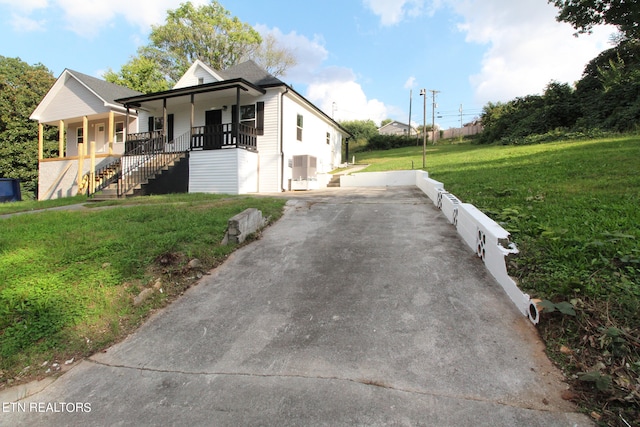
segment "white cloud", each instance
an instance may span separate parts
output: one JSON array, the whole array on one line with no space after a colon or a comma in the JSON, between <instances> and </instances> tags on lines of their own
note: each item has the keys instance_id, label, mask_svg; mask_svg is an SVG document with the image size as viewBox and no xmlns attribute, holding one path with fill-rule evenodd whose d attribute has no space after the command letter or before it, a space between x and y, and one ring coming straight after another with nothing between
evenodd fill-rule
<instances>
[{"instance_id":1,"label":"white cloud","mask_svg":"<svg viewBox=\"0 0 640 427\"><path fill-rule=\"evenodd\" d=\"M0 0L0 4L8 4L12 10L19 11L22 18L26 19L31 18L27 15L36 11L51 13L55 11L61 11L64 25L68 30L86 38L92 38L119 19L123 19L144 33L150 31L151 25L163 23L167 10L179 7L183 0L95 0L91 1L83 0ZM207 4L208 0L190 0L195 5Z\"/></svg>"},{"instance_id":2,"label":"white cloud","mask_svg":"<svg viewBox=\"0 0 640 427\"><path fill-rule=\"evenodd\" d=\"M12 14L11 21L11 25L13 29L17 32L27 32L44 31L46 24L46 20L37 20L31 19L27 17L15 14Z\"/></svg>"},{"instance_id":3,"label":"white cloud","mask_svg":"<svg viewBox=\"0 0 640 427\"><path fill-rule=\"evenodd\" d=\"M262 24L258 24L253 27L263 35L270 34L275 38L280 46L291 51L297 59L297 65L288 70L286 74L285 79L289 81L300 82L306 82L311 81L321 68L322 63L328 58L329 54L324 45L324 41L321 36L316 35L311 39L294 31L284 35L278 27L270 28Z\"/></svg>"},{"instance_id":4,"label":"white cloud","mask_svg":"<svg viewBox=\"0 0 640 427\"><path fill-rule=\"evenodd\" d=\"M355 76L351 70L339 67L332 67L324 70L322 77L308 85L306 97L326 113L339 121L348 120L366 120L370 119L379 124L381 120L387 117L387 108L382 101L374 99L368 100L360 84L356 82Z\"/></svg>"},{"instance_id":5,"label":"white cloud","mask_svg":"<svg viewBox=\"0 0 640 427\"><path fill-rule=\"evenodd\" d=\"M280 29L259 24L254 27L262 34L271 33L281 46L291 50L298 60L298 64L290 69L283 78L297 90L299 86L306 87L305 96L328 115L333 117L337 120L364 120L371 119L378 123L387 116L387 107L381 102L377 100L368 100L353 71L347 68L323 65L330 55L321 36L315 35L311 39L294 31L287 34L282 33Z\"/></svg>"},{"instance_id":6,"label":"white cloud","mask_svg":"<svg viewBox=\"0 0 640 427\"><path fill-rule=\"evenodd\" d=\"M0 4L4 4L15 10L22 12L30 12L34 10L44 8L48 6L48 0L0 0Z\"/></svg>"},{"instance_id":7,"label":"white cloud","mask_svg":"<svg viewBox=\"0 0 640 427\"><path fill-rule=\"evenodd\" d=\"M406 89L411 89L415 87L416 85L416 80L415 76L412 76L408 78L409 79L405 82L404 87Z\"/></svg>"},{"instance_id":8,"label":"white cloud","mask_svg":"<svg viewBox=\"0 0 640 427\"><path fill-rule=\"evenodd\" d=\"M541 93L546 85L553 80L571 83L579 79L586 63L604 49L608 48L608 37L614 30L610 28L597 28L592 36L573 37L574 29L567 24L556 22L557 8L546 3L542 4L537 0L520 0L516 6L512 0L474 0L462 1L450 0L449 5L464 19L458 28L465 33L467 42L473 43L488 44L488 48L483 57L480 72L469 78L475 90L476 101L483 104L489 101L504 101L529 94Z\"/></svg>"},{"instance_id":9,"label":"white cloud","mask_svg":"<svg viewBox=\"0 0 640 427\"><path fill-rule=\"evenodd\" d=\"M390 26L398 24L407 16L412 17L419 16L423 11L424 4L425 0L363 0L364 5L370 9L374 14L379 16L383 26Z\"/></svg>"}]
</instances>

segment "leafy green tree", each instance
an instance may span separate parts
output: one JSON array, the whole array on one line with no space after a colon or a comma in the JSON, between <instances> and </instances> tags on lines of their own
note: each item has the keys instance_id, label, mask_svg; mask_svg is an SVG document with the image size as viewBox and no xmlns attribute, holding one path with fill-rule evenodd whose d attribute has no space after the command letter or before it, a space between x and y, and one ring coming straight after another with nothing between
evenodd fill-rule
<instances>
[{"instance_id":1,"label":"leafy green tree","mask_svg":"<svg viewBox=\"0 0 640 427\"><path fill-rule=\"evenodd\" d=\"M616 26L625 38L638 40L640 37L640 9L636 1L622 0L547 0L559 9L556 19L561 22L566 22L570 24L577 30L577 34L591 33L594 26L604 24L608 24Z\"/></svg>"},{"instance_id":2,"label":"leafy green tree","mask_svg":"<svg viewBox=\"0 0 640 427\"><path fill-rule=\"evenodd\" d=\"M169 84L160 71L157 63L151 59L143 57L133 57L127 64L123 65L119 72L115 72L110 68L103 76L106 81L124 86L137 91L145 93L164 91L169 89Z\"/></svg>"},{"instance_id":3,"label":"leafy green tree","mask_svg":"<svg viewBox=\"0 0 640 427\"><path fill-rule=\"evenodd\" d=\"M141 51L142 55L157 60L161 66L164 74L174 81L180 78L192 63L198 59L215 69L223 70L237 63L252 51L258 48L262 40L259 33L248 24L242 22L236 17L231 17L230 12L216 1L212 0L209 4L196 7L190 2L183 3L177 9L167 11L167 16L165 24L152 27L149 46Z\"/></svg>"},{"instance_id":4,"label":"leafy green tree","mask_svg":"<svg viewBox=\"0 0 640 427\"><path fill-rule=\"evenodd\" d=\"M50 71L42 64L29 65L18 58L11 58L0 56L0 177L20 179L26 196L30 193L35 195L37 188L38 160L38 124L28 118L56 80ZM45 158L57 149L57 128L46 129L45 141L53 141L45 146Z\"/></svg>"},{"instance_id":5,"label":"leafy green tree","mask_svg":"<svg viewBox=\"0 0 640 427\"><path fill-rule=\"evenodd\" d=\"M263 38L254 28L235 17L215 0L211 0L209 4L195 7L191 2L182 3L177 9L167 11L167 18L163 25L153 26L149 37L150 43L139 48L136 55L118 72L109 71L104 77L111 81L147 93L170 86L178 80L197 58L216 70L223 70L251 58L266 70L275 76L282 75L297 62L293 52L279 46L273 35L268 35Z\"/></svg>"},{"instance_id":6,"label":"leafy green tree","mask_svg":"<svg viewBox=\"0 0 640 427\"><path fill-rule=\"evenodd\" d=\"M367 142L373 137L378 134L378 128L375 123L371 120L355 120L351 121L343 121L339 123L352 134L355 140L361 142Z\"/></svg>"},{"instance_id":7,"label":"leafy green tree","mask_svg":"<svg viewBox=\"0 0 640 427\"><path fill-rule=\"evenodd\" d=\"M391 123L393 120L389 118L382 120L380 126L381 127L385 126L387 124Z\"/></svg>"},{"instance_id":8,"label":"leafy green tree","mask_svg":"<svg viewBox=\"0 0 640 427\"><path fill-rule=\"evenodd\" d=\"M626 40L618 45L601 53L586 65L582 78L576 85L576 95L582 111L582 118L579 124L581 128L598 128L621 131L636 129L640 124L640 41Z\"/></svg>"}]
</instances>

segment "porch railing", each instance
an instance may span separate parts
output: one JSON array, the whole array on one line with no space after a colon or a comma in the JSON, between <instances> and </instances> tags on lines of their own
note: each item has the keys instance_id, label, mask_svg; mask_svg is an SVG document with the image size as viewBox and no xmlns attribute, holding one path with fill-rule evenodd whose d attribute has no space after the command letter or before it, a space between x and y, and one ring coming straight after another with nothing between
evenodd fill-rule
<instances>
[{"instance_id":1,"label":"porch railing","mask_svg":"<svg viewBox=\"0 0 640 427\"><path fill-rule=\"evenodd\" d=\"M132 149L124 154L121 159L122 165L120 176L118 180L118 188L117 192L119 197L127 193L138 185L144 182L157 174L163 168L183 155L189 148L190 133L188 132L172 140L171 142L165 143L165 138L161 133L156 132L146 133L150 137L148 140L140 139L141 134L131 134Z\"/></svg>"},{"instance_id":2,"label":"porch railing","mask_svg":"<svg viewBox=\"0 0 640 427\"><path fill-rule=\"evenodd\" d=\"M254 127L241 124L219 124L221 125L198 126L170 141L166 141L166 137L159 131L136 133L127 135L125 146L125 152L122 157L96 170L94 177L95 181L93 192L90 187L86 189L89 196L117 182L117 195L120 197L158 173L163 168L190 150L210 150L234 147L257 151L257 132ZM84 180L87 184L91 178L90 174L86 174Z\"/></svg>"},{"instance_id":3,"label":"porch railing","mask_svg":"<svg viewBox=\"0 0 640 427\"><path fill-rule=\"evenodd\" d=\"M211 150L232 147L243 148L257 152L257 132L254 127L242 124L227 123L214 125L198 126L192 128L191 150ZM236 140L235 134L236 126L238 126L238 136Z\"/></svg>"}]
</instances>

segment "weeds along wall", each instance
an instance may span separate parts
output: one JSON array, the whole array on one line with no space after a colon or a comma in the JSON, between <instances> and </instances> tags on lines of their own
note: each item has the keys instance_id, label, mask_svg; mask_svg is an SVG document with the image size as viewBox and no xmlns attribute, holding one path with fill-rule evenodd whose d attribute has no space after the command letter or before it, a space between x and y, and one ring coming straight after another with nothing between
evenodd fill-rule
<instances>
[{"instance_id":1,"label":"weeds along wall","mask_svg":"<svg viewBox=\"0 0 640 427\"><path fill-rule=\"evenodd\" d=\"M506 264L506 258L511 255L519 253L516 245L509 240L510 234L498 224L474 206L467 203L463 203L455 196L444 189L444 184L429 178L427 171L399 171L360 173L341 176L340 187L414 186L420 188L456 229L460 237L467 245L483 262L486 268L501 286L521 313L528 318L532 323L537 324L539 320L539 313L536 301L531 299L529 295L522 292L513 278L508 275Z\"/></svg>"}]
</instances>

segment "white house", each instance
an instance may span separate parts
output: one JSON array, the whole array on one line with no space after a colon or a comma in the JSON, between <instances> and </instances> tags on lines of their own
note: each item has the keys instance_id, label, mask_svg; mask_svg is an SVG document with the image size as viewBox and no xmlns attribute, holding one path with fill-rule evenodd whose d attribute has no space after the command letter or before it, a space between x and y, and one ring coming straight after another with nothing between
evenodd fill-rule
<instances>
[{"instance_id":1,"label":"white house","mask_svg":"<svg viewBox=\"0 0 640 427\"><path fill-rule=\"evenodd\" d=\"M38 188L39 200L73 196L78 193L78 183L86 182L85 177L91 166L89 159L89 141L95 141L95 153L94 158L98 165L113 162L124 153L126 134L136 132L138 127L136 111L127 112L126 108L114 99L129 96L137 95L141 93L74 71L65 69L34 111L30 118L39 122L39 181ZM43 155L43 126L54 126L59 128L58 157L45 159Z\"/></svg>"},{"instance_id":2,"label":"white house","mask_svg":"<svg viewBox=\"0 0 640 427\"><path fill-rule=\"evenodd\" d=\"M329 172L341 163L342 145L350 133L288 85L263 70L251 60L222 71L216 71L197 60L171 90L157 93L143 94L66 70L31 116L42 125L57 125L67 129L66 138L60 132L61 155L56 159L43 159L41 149L39 192L41 199L71 195L81 191L90 193L111 188L121 196L141 186L154 193L179 191L240 194L316 188L326 186ZM121 95L102 103L107 111L87 107L107 97L101 92L114 92L122 89ZM68 86L78 86L73 77L84 76L85 90L70 90ZM75 103L82 107L69 114L64 107L69 103L70 92ZM103 119L104 136L97 129ZM70 182L67 176L73 173L77 178ZM171 169L180 170L172 175Z\"/></svg>"},{"instance_id":3,"label":"white house","mask_svg":"<svg viewBox=\"0 0 640 427\"><path fill-rule=\"evenodd\" d=\"M379 134L389 135L408 136L410 135L410 130L413 135L417 135L417 131L413 128L406 124L398 121L391 121L378 129Z\"/></svg>"}]
</instances>

